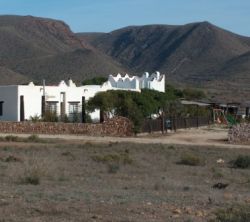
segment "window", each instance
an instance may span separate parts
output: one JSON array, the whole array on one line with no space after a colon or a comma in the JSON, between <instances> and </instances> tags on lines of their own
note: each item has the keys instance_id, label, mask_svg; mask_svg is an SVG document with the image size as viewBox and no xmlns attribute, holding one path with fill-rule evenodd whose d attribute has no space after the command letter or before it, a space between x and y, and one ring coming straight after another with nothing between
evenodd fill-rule
<instances>
[{"instance_id":1,"label":"window","mask_svg":"<svg viewBox=\"0 0 250 222\"><path fill-rule=\"evenodd\" d=\"M57 103L59 102L49 102L51 101L47 102L47 111L48 111L52 113L57 113Z\"/></svg>"},{"instance_id":2,"label":"window","mask_svg":"<svg viewBox=\"0 0 250 222\"><path fill-rule=\"evenodd\" d=\"M3 103L5 102L1 101L0 102L0 116L4 115L3 114Z\"/></svg>"},{"instance_id":3,"label":"window","mask_svg":"<svg viewBox=\"0 0 250 222\"><path fill-rule=\"evenodd\" d=\"M70 114L74 113L78 113L79 109L79 102L69 102L69 112Z\"/></svg>"}]
</instances>

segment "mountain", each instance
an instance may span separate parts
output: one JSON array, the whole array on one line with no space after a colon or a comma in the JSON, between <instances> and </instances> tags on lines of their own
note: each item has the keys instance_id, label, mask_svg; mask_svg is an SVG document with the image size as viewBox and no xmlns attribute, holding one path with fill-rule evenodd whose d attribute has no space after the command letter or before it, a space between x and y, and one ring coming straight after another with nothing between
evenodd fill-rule
<instances>
[{"instance_id":1,"label":"mountain","mask_svg":"<svg viewBox=\"0 0 250 222\"><path fill-rule=\"evenodd\" d=\"M85 79L97 76L109 76L107 74L126 73L141 75L144 71L153 72L157 70L165 74L167 82L175 85L181 88L188 87L202 88L209 93L211 97L226 100L250 100L250 38L238 35L218 27L208 22L200 22L177 26L163 25L130 26L107 33L73 33L67 24L61 21L30 16L0 16L0 84L19 84L26 83L31 80L41 83L42 79L46 79L46 83L55 84L63 79L71 78L79 84Z\"/></svg>"},{"instance_id":2,"label":"mountain","mask_svg":"<svg viewBox=\"0 0 250 222\"><path fill-rule=\"evenodd\" d=\"M190 86L204 88L211 92L214 92L217 97L220 95L220 91L225 88L227 90L222 92L230 94L230 90L236 90L248 91L250 84L250 64L249 60L250 48L250 38L241 36L222 29L207 22L199 22L180 26L158 25L132 26L113 31L113 32L101 34L100 33L84 34L85 33L78 34L79 38L111 57L134 72L139 74L145 71L154 72L152 71L159 70L167 75L167 81L180 86ZM228 88L228 83L232 88Z\"/></svg>"},{"instance_id":3,"label":"mountain","mask_svg":"<svg viewBox=\"0 0 250 222\"><path fill-rule=\"evenodd\" d=\"M107 74L126 70L120 64L101 52L95 49L77 37L64 22L50 19L40 18L29 16L0 16L0 77L0 84L10 84L23 83L32 80L41 82L42 79L46 78L46 82L51 83L56 83L63 79L71 77L79 83L86 78L90 78L96 75L101 75L106 76Z\"/></svg>"}]
</instances>

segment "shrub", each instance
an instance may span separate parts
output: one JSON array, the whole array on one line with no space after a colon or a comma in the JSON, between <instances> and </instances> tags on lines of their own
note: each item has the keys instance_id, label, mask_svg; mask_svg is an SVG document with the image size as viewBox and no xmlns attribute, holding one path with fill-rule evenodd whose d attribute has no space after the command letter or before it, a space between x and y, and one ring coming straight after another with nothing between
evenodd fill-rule
<instances>
[{"instance_id":1,"label":"shrub","mask_svg":"<svg viewBox=\"0 0 250 222\"><path fill-rule=\"evenodd\" d=\"M181 157L181 159L179 163L180 164L192 166L195 166L204 165L204 161L199 157L193 154L187 153L188 154L183 154Z\"/></svg>"},{"instance_id":2,"label":"shrub","mask_svg":"<svg viewBox=\"0 0 250 222\"><path fill-rule=\"evenodd\" d=\"M39 185L40 183L40 179L39 175L35 174L31 175L29 175L23 178L22 182L25 184Z\"/></svg>"},{"instance_id":3,"label":"shrub","mask_svg":"<svg viewBox=\"0 0 250 222\"><path fill-rule=\"evenodd\" d=\"M250 215L250 205L239 205L224 209L219 209L215 214L216 218L210 222L245 222L249 221Z\"/></svg>"},{"instance_id":4,"label":"shrub","mask_svg":"<svg viewBox=\"0 0 250 222\"><path fill-rule=\"evenodd\" d=\"M91 79L87 79L82 82L82 85L100 85L107 81L108 79L107 77L103 77L99 76L101 77L95 77Z\"/></svg>"},{"instance_id":5,"label":"shrub","mask_svg":"<svg viewBox=\"0 0 250 222\"><path fill-rule=\"evenodd\" d=\"M46 111L44 115L42 120L45 122L58 122L58 120L59 120L56 112Z\"/></svg>"},{"instance_id":6,"label":"shrub","mask_svg":"<svg viewBox=\"0 0 250 222\"><path fill-rule=\"evenodd\" d=\"M48 159L42 159L32 156L31 156L23 162L22 167L21 165L19 169L12 169L15 170L14 175L15 173L14 178L16 177L18 183L23 184L39 185L42 179L43 178L47 176L52 167L53 169L53 164L49 162L48 163ZM49 166L49 170L48 168Z\"/></svg>"},{"instance_id":7,"label":"shrub","mask_svg":"<svg viewBox=\"0 0 250 222\"><path fill-rule=\"evenodd\" d=\"M38 185L40 184L41 176L43 175L42 171L38 167L33 165L34 166L26 166L22 174L22 175L19 176L19 180L20 184L27 184Z\"/></svg>"},{"instance_id":8,"label":"shrub","mask_svg":"<svg viewBox=\"0 0 250 222\"><path fill-rule=\"evenodd\" d=\"M103 163L107 165L108 173L117 173L120 168L121 165L124 164L122 165L132 164L133 161L129 155L128 151L126 149L124 153L119 153L103 155L98 155L92 156L92 158L94 161Z\"/></svg>"},{"instance_id":9,"label":"shrub","mask_svg":"<svg viewBox=\"0 0 250 222\"><path fill-rule=\"evenodd\" d=\"M20 141L20 138L17 136L9 135L5 137L5 141L12 142L16 142Z\"/></svg>"},{"instance_id":10,"label":"shrub","mask_svg":"<svg viewBox=\"0 0 250 222\"><path fill-rule=\"evenodd\" d=\"M120 168L120 167L119 163L112 163L108 164L108 172L111 173L117 173Z\"/></svg>"},{"instance_id":11,"label":"shrub","mask_svg":"<svg viewBox=\"0 0 250 222\"><path fill-rule=\"evenodd\" d=\"M10 155L4 159L4 162L20 162L21 160L21 159L12 155Z\"/></svg>"},{"instance_id":12,"label":"shrub","mask_svg":"<svg viewBox=\"0 0 250 222\"><path fill-rule=\"evenodd\" d=\"M128 164L132 164L133 160L131 158L128 153L122 153L118 154L108 154L103 156L99 155L96 155L92 157L93 160L97 162L108 163L106 164L115 163L121 163L125 165Z\"/></svg>"},{"instance_id":13,"label":"shrub","mask_svg":"<svg viewBox=\"0 0 250 222\"><path fill-rule=\"evenodd\" d=\"M35 116L30 116L30 121L34 122L38 122L41 121L41 117L38 115L33 115Z\"/></svg>"},{"instance_id":14,"label":"shrub","mask_svg":"<svg viewBox=\"0 0 250 222\"><path fill-rule=\"evenodd\" d=\"M243 168L241 169L250 168L250 156L246 156L240 155L240 157L239 155L235 161L233 161L233 167L238 168Z\"/></svg>"},{"instance_id":15,"label":"shrub","mask_svg":"<svg viewBox=\"0 0 250 222\"><path fill-rule=\"evenodd\" d=\"M38 135L32 134L34 135L29 135L31 136L27 137L27 141L30 142L41 142L41 140Z\"/></svg>"},{"instance_id":16,"label":"shrub","mask_svg":"<svg viewBox=\"0 0 250 222\"><path fill-rule=\"evenodd\" d=\"M175 147L172 145L171 145L167 147L169 150L175 150Z\"/></svg>"}]
</instances>

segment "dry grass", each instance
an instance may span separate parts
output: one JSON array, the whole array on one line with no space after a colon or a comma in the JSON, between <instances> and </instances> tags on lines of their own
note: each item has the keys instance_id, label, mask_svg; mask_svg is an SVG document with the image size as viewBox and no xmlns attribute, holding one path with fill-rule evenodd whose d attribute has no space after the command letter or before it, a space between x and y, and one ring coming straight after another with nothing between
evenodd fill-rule
<instances>
[{"instance_id":1,"label":"dry grass","mask_svg":"<svg viewBox=\"0 0 250 222\"><path fill-rule=\"evenodd\" d=\"M229 204L243 204L250 203L249 184L250 173L249 169L232 168L229 162L236 159L240 154L245 156L250 155L250 150L236 149L217 149L213 147L174 146L155 144L140 144L118 143L106 144L84 143L77 143L73 140L71 144L58 141L53 143L24 143L21 147L12 142L7 145L4 141L5 147L0 147L0 174L1 178L0 189L0 218L4 221L113 221L134 221L138 222L151 221L185 221L189 220L195 222L206 221L215 217L218 209L226 209ZM191 160L191 165L175 164L188 154L206 161L205 166L193 158L183 158ZM212 186L217 183L223 183L230 184L224 190L212 189ZM217 160L223 157L225 164L217 164Z\"/></svg>"}]
</instances>

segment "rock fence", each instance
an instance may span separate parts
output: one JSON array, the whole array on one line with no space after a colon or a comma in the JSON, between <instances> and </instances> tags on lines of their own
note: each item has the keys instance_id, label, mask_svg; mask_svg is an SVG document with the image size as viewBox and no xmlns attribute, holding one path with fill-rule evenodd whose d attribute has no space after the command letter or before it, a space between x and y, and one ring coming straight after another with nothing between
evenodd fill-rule
<instances>
[{"instance_id":1,"label":"rock fence","mask_svg":"<svg viewBox=\"0 0 250 222\"><path fill-rule=\"evenodd\" d=\"M73 134L80 135L103 136L129 136L133 135L133 125L130 120L124 117L115 117L107 120L102 123L72 123L50 122L28 122L30 121L24 122L0 122L0 133L18 133L39 134Z\"/></svg>"},{"instance_id":2,"label":"rock fence","mask_svg":"<svg viewBox=\"0 0 250 222\"><path fill-rule=\"evenodd\" d=\"M230 143L249 143L250 141L250 124L245 123L243 124L239 124L232 127L229 131L228 135L228 139Z\"/></svg>"}]
</instances>

